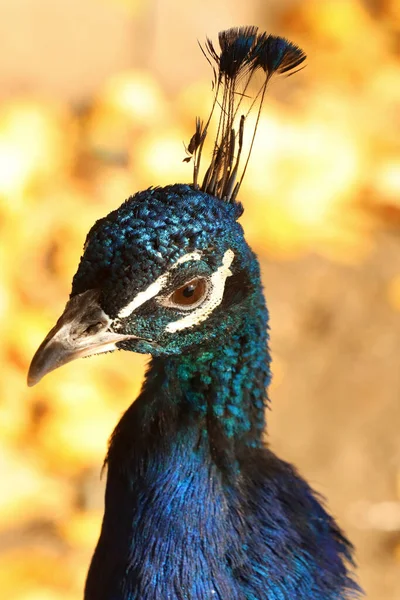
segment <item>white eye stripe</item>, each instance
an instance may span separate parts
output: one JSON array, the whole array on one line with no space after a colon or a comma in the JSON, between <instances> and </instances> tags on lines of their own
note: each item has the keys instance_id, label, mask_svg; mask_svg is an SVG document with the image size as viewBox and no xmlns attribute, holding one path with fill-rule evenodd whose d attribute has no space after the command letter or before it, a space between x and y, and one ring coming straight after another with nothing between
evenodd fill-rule
<instances>
[{"instance_id":1,"label":"white eye stripe","mask_svg":"<svg viewBox=\"0 0 400 600\"><path fill-rule=\"evenodd\" d=\"M120 310L117 318L126 318L135 310L140 306L152 298L159 294L162 289L166 286L169 278L169 271L159 276L159 277L143 291L138 293L125 307ZM171 270L176 268L179 265L189 261L190 260L201 260L201 253L197 251L190 253L186 254L181 257L172 265Z\"/></svg>"},{"instance_id":2,"label":"white eye stripe","mask_svg":"<svg viewBox=\"0 0 400 600\"><path fill-rule=\"evenodd\" d=\"M163 289L166 284L168 280L168 274L166 273L159 277L143 291L138 293L129 304L122 309L118 314L118 318L124 318L128 317L131 313L144 303L149 300L155 296Z\"/></svg>"},{"instance_id":3,"label":"white eye stripe","mask_svg":"<svg viewBox=\"0 0 400 600\"><path fill-rule=\"evenodd\" d=\"M177 260L171 268L173 269L177 267L177 266L181 264L190 261L188 260L196 261L201 259L201 253L197 251L190 253L184 255Z\"/></svg>"},{"instance_id":4,"label":"white eye stripe","mask_svg":"<svg viewBox=\"0 0 400 600\"><path fill-rule=\"evenodd\" d=\"M172 333L184 329L192 327L206 320L211 313L219 306L222 300L225 288L226 278L232 275L230 268L234 258L234 252L229 248L225 253L223 258L222 265L210 276L211 289L207 298L198 308L194 310L188 315L176 321L169 323L164 330Z\"/></svg>"}]
</instances>

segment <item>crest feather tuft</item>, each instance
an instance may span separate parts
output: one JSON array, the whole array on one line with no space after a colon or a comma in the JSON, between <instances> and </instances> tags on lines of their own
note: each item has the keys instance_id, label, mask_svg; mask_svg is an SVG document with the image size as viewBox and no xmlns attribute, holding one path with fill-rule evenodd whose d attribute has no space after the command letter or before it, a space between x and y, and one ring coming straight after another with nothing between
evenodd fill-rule
<instances>
[{"instance_id":1,"label":"crest feather tuft","mask_svg":"<svg viewBox=\"0 0 400 600\"><path fill-rule=\"evenodd\" d=\"M300 48L286 39L263 33L259 34L257 27L250 26L230 29L218 33L219 51L215 47L211 39L206 40L205 48L200 46L203 53L213 70L214 77L213 81L214 99L210 114L205 124L197 117L195 132L186 148L188 156L184 159L187 163L192 157L194 162L193 186L228 202L234 202L244 177L251 152L268 83L274 74L293 74L304 61L307 56ZM211 120L218 106L219 112L217 130L210 163L207 168L201 186L198 181L203 147ZM257 111L255 124L250 141L250 146L242 169L241 162L246 118L253 108ZM249 87L256 72L263 72L263 82L257 93L253 94L249 92ZM251 104L247 111L240 110L244 98L250 98Z\"/></svg>"}]
</instances>

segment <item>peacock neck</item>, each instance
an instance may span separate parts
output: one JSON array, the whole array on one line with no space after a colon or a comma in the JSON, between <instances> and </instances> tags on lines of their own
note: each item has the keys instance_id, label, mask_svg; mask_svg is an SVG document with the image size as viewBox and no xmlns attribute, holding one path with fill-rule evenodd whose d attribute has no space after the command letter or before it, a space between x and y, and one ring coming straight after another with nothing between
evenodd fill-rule
<instances>
[{"instance_id":1,"label":"peacock neck","mask_svg":"<svg viewBox=\"0 0 400 600\"><path fill-rule=\"evenodd\" d=\"M153 359L149 375L161 375L163 399L167 398L169 402L180 407L189 420L197 422L203 434L218 440L222 435L226 442L239 443L255 447L260 445L265 425L266 388L269 382L269 356L267 344L267 314L263 299L260 293L259 302L237 323L233 332L227 332L215 338L215 342L176 357L170 357L166 359Z\"/></svg>"},{"instance_id":2,"label":"peacock neck","mask_svg":"<svg viewBox=\"0 0 400 600\"><path fill-rule=\"evenodd\" d=\"M235 564L242 564L245 560L243 544L235 515L240 513L238 486L249 465L256 464L261 450L267 385L269 380L269 358L267 344L267 313L261 291L250 308L234 329L216 338L216 343L175 357L152 359L141 394L123 416L113 433L107 459L108 469L104 519L100 538L87 579L85 600L104 598L154 599L165 597L173 599L228 598L235 600L242 598L232 573Z\"/></svg>"},{"instance_id":3,"label":"peacock neck","mask_svg":"<svg viewBox=\"0 0 400 600\"><path fill-rule=\"evenodd\" d=\"M259 299L230 335L220 336L218 344L179 356L152 360L141 395L123 416L112 437L108 458L108 471L103 526L86 582L85 600L157 600L161 598L196 600L209 598L237 600L261 598L310 598L331 600L348 597L339 592L346 587L354 589L342 560L350 558L350 549L341 533L313 496L311 491L290 466L276 458L267 448L261 448L264 425L265 389L269 379L269 358L267 344L267 314L260 291Z\"/></svg>"}]
</instances>

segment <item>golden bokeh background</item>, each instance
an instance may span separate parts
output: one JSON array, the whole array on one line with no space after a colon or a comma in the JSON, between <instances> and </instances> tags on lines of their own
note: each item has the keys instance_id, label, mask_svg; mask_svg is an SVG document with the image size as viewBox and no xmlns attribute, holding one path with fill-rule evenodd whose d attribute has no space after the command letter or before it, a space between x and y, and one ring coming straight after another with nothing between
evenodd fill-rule
<instances>
[{"instance_id":1,"label":"golden bokeh background","mask_svg":"<svg viewBox=\"0 0 400 600\"><path fill-rule=\"evenodd\" d=\"M150 186L191 180L191 167L181 161L197 115L205 116L211 100L210 71L195 42L230 26L252 24L292 39L308 52L307 68L296 76L276 81L271 87L241 198L246 208L242 221L249 240L260 256L271 315L274 380L271 391L273 410L268 415L270 445L284 458L294 462L315 488L327 496L330 508L356 545L360 580L370 600L399 600L400 591L400 6L397 0L278 0L243 2L236 0L17 0L1 0L0 115L0 373L0 589L3 597L18 600L71 600L81 598L84 580L101 522L104 482L99 476L110 432L140 388L146 357L116 353L73 363L48 376L35 389L26 388L26 374L32 354L64 308L87 231L94 221L119 205L128 195Z\"/></svg>"}]
</instances>

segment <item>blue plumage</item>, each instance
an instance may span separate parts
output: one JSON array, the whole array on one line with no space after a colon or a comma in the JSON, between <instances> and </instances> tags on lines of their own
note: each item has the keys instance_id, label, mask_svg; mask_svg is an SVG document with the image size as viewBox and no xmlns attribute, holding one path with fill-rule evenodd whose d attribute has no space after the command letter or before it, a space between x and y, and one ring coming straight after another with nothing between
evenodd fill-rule
<instances>
[{"instance_id":1,"label":"blue plumage","mask_svg":"<svg viewBox=\"0 0 400 600\"><path fill-rule=\"evenodd\" d=\"M358 592L347 568L352 564L352 547L311 489L290 465L277 458L263 441L270 366L268 343L268 315L263 295L257 258L247 244L238 220L243 208L235 199L235 163L240 153L231 139L243 135L243 117L236 135L233 124L237 116L233 111L209 166L201 190L197 183L154 188L138 193L93 226L87 237L84 253L74 279L70 299L60 320L43 342L32 362L28 381L33 385L47 372L75 358L118 348L152 355L141 394L124 415L112 435L107 458L108 468L105 511L101 534L87 577L85 600L342 600ZM241 65L256 69L256 58L277 46L276 64L298 66L301 51L287 41L256 34L255 27L221 33L225 75L235 78ZM202 136L190 148L195 153L201 152ZM230 67L225 55L233 57Z\"/></svg>"}]
</instances>

